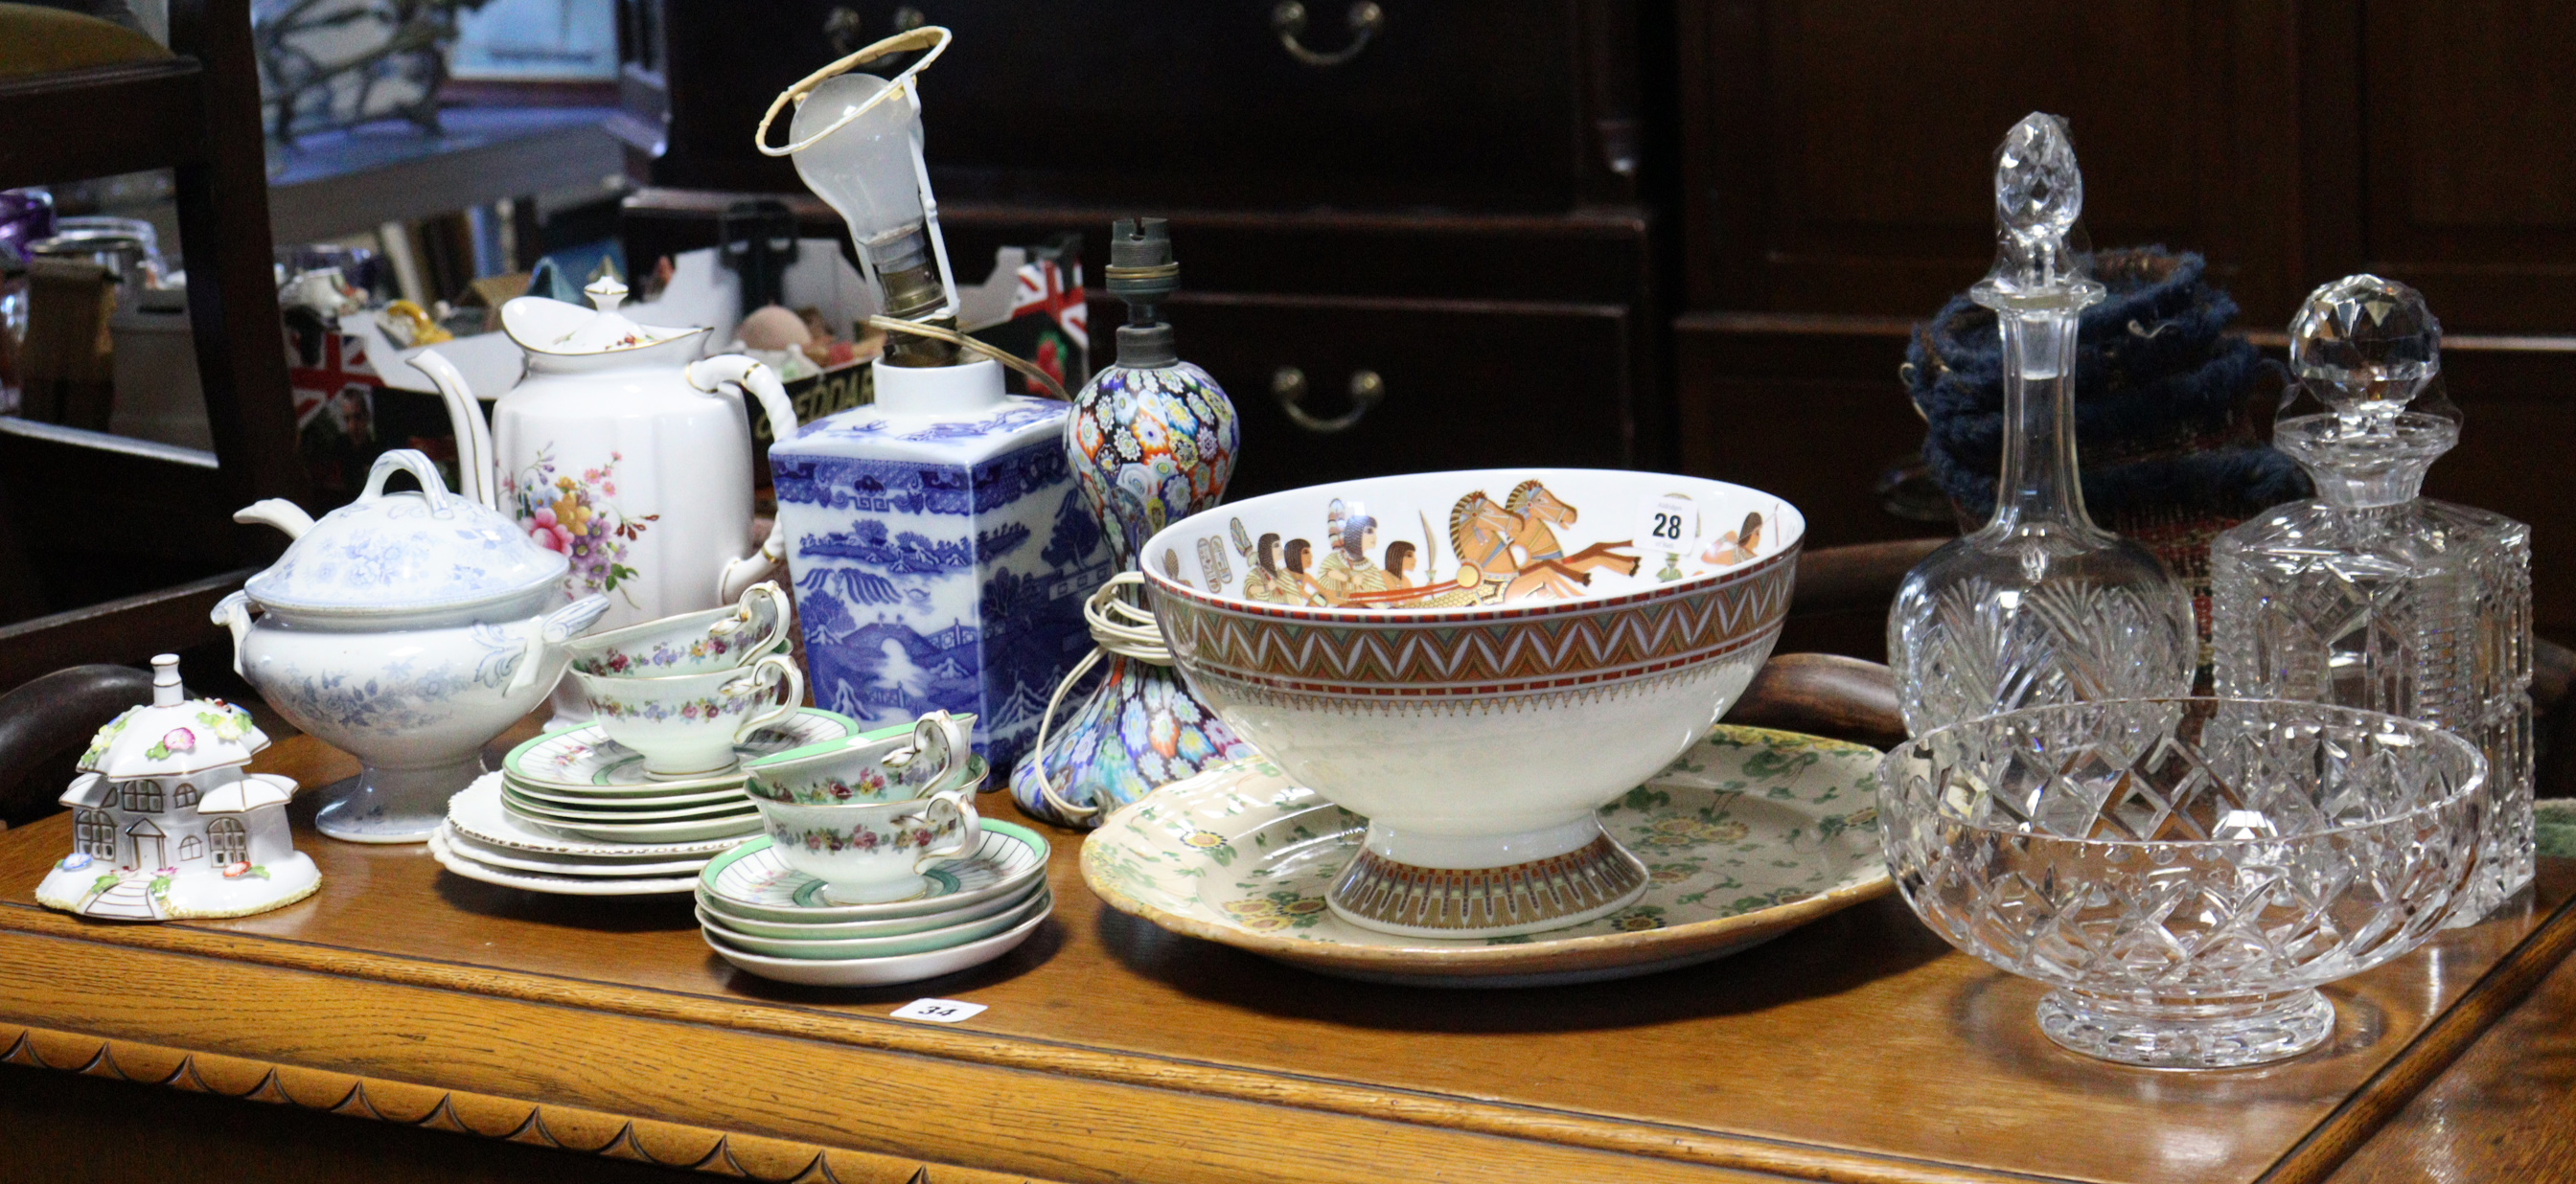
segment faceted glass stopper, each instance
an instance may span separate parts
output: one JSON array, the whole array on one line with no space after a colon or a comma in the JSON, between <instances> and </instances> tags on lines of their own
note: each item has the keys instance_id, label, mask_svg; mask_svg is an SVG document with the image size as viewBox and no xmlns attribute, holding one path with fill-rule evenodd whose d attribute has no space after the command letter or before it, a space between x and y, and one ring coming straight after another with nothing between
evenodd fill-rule
<instances>
[{"instance_id":1,"label":"faceted glass stopper","mask_svg":"<svg viewBox=\"0 0 2576 1184\"><path fill-rule=\"evenodd\" d=\"M1988 281L2005 292L2029 292L2058 288L2081 279L2081 255L2067 244L2083 209L2083 183L2065 121L2058 116L2035 112L2020 120L2005 136L1996 153L1995 194L1998 225L1998 258Z\"/></svg>"},{"instance_id":2,"label":"faceted glass stopper","mask_svg":"<svg viewBox=\"0 0 2576 1184\"><path fill-rule=\"evenodd\" d=\"M2082 178L2064 121L2053 115L2033 112L2009 130L1998 150L1995 183L1998 216L2002 225L2017 236L2063 237L2080 216L2083 199Z\"/></svg>"},{"instance_id":3,"label":"faceted glass stopper","mask_svg":"<svg viewBox=\"0 0 2576 1184\"><path fill-rule=\"evenodd\" d=\"M2439 372L2440 325L2419 293L2406 284L2360 273L2323 285L2312 293L2291 322L2290 354L2293 370L2304 386L2348 422L2358 419L2385 423L2407 406Z\"/></svg>"}]
</instances>

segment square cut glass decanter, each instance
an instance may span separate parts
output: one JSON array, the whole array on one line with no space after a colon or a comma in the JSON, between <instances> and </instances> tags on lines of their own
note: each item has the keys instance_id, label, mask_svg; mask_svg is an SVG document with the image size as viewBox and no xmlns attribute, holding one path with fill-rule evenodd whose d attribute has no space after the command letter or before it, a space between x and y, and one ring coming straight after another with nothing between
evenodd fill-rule
<instances>
[{"instance_id":1,"label":"square cut glass decanter","mask_svg":"<svg viewBox=\"0 0 2576 1184\"><path fill-rule=\"evenodd\" d=\"M1911 734L2000 711L2077 701L2185 695L2191 688L2198 647L2189 595L2152 552L2091 522L2080 488L2074 411L2076 332L2080 312L2105 294L2067 243L2082 208L2082 178L2062 119L2035 112L2010 129L1997 153L1998 256L1994 269L1970 291L1973 301L1996 312L2003 352L2004 446L1994 514L1983 528L1946 544L1907 574L1890 609L1887 647L1903 715Z\"/></svg>"},{"instance_id":2,"label":"square cut glass decanter","mask_svg":"<svg viewBox=\"0 0 2576 1184\"><path fill-rule=\"evenodd\" d=\"M2489 764L2477 873L2455 924L2474 924L2533 876L2529 529L2499 514L2417 496L2426 470L2458 442L2457 412L2437 396L2410 410L2439 374L2439 325L2418 293L2406 285L2364 274L2335 281L2314 291L2292 322L2291 356L2298 387L2329 408L2318 414L2286 414L2275 422L2274 444L2310 472L2319 497L2273 509L2224 533L2212 545L2215 675L2221 695L2312 700L2406 716L2457 733L2479 748Z\"/></svg>"}]
</instances>

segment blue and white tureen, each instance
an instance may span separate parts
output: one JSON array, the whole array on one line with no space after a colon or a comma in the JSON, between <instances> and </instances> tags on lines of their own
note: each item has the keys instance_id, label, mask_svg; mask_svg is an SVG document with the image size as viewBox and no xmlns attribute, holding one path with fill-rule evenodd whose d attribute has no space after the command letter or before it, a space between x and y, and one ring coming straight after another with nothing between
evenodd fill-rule
<instances>
[{"instance_id":1,"label":"blue and white tureen","mask_svg":"<svg viewBox=\"0 0 2576 1184\"><path fill-rule=\"evenodd\" d=\"M216 606L212 616L234 636L236 668L288 722L360 757L360 776L324 788L315 825L329 836L361 842L423 842L444 818L447 799L482 773L481 748L546 698L570 659L563 643L590 627L608 607L597 593L566 604L566 556L540 545L499 512L449 492L435 466L420 451L396 450L379 457L358 500L315 521L291 503L270 498L236 513L235 520L273 525L295 537L280 560ZM414 475L420 491L385 493L386 481L398 469Z\"/></svg>"}]
</instances>

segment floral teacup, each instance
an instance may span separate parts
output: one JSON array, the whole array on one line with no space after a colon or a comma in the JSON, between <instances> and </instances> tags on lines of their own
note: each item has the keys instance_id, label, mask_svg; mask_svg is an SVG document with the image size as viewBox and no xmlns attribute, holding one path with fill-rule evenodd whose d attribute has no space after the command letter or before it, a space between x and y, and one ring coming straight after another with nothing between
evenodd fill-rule
<instances>
[{"instance_id":1,"label":"floral teacup","mask_svg":"<svg viewBox=\"0 0 2576 1184\"><path fill-rule=\"evenodd\" d=\"M981 844L980 819L972 804L973 789L960 787L930 796L891 801L829 805L805 805L754 797L775 851L788 866L824 882L824 900L834 904L870 904L910 899L929 889L922 873L941 861L975 852Z\"/></svg>"},{"instance_id":2,"label":"floral teacup","mask_svg":"<svg viewBox=\"0 0 2576 1184\"><path fill-rule=\"evenodd\" d=\"M599 724L612 739L644 755L647 774L658 777L694 776L731 769L736 763L734 746L762 727L795 713L804 697L804 678L786 655L769 654L745 669L725 669L701 674L647 678L605 676L573 671L589 698Z\"/></svg>"},{"instance_id":3,"label":"floral teacup","mask_svg":"<svg viewBox=\"0 0 2576 1184\"><path fill-rule=\"evenodd\" d=\"M572 655L571 668L593 676L654 677L705 673L742 668L788 645L792 606L777 582L762 582L746 590L735 605L673 616L583 637L566 646Z\"/></svg>"},{"instance_id":4,"label":"floral teacup","mask_svg":"<svg viewBox=\"0 0 2576 1184\"><path fill-rule=\"evenodd\" d=\"M880 730L779 753L746 763L746 792L755 798L795 804L832 805L897 801L931 796L981 781L985 768L969 747L975 716L933 711L916 720L909 732L891 735Z\"/></svg>"}]
</instances>

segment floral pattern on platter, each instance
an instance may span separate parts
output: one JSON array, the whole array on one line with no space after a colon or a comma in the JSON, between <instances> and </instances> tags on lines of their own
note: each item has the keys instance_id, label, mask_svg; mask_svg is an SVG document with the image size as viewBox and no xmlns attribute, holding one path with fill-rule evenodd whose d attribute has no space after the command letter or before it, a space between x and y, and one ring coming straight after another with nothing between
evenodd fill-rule
<instances>
[{"instance_id":1,"label":"floral pattern on platter","mask_svg":"<svg viewBox=\"0 0 2576 1184\"><path fill-rule=\"evenodd\" d=\"M514 516L537 544L566 556L571 566L566 583L580 592L619 592L622 584L639 573L624 562L630 546L659 518L658 514L630 517L617 510L616 470L623 453L613 451L607 464L574 472L560 472L552 445L541 448L525 468L502 479L502 496L512 499ZM635 605L631 591L622 593L630 606Z\"/></svg>"},{"instance_id":2,"label":"floral pattern on platter","mask_svg":"<svg viewBox=\"0 0 2576 1184\"><path fill-rule=\"evenodd\" d=\"M1876 831L1875 751L1854 744L1722 724L1668 768L1600 810L1603 828L1645 861L1649 874L1644 897L1611 915L1535 936L1453 939L1403 937L1349 925L1324 908L1325 892L1357 852L1365 821L1293 784L1279 766L1260 758L1226 764L1120 812L1082 846L1083 875L1110 905L1187 933L1294 957L1296 944L1424 950L1417 972L1431 972L1448 951L1543 947L1619 934L1670 947L1767 910L1824 897L1849 905L1889 889ZM1320 969L1331 952L1309 951Z\"/></svg>"}]
</instances>

